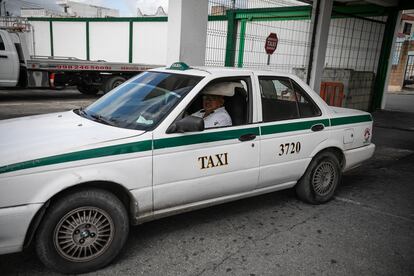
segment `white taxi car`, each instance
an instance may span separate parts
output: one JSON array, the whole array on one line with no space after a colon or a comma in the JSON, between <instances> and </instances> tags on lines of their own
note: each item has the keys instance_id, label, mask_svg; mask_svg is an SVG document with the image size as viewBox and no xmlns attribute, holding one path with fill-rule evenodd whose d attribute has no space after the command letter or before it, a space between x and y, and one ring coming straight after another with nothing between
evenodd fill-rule
<instances>
[{"instance_id":1,"label":"white taxi car","mask_svg":"<svg viewBox=\"0 0 414 276\"><path fill-rule=\"evenodd\" d=\"M130 224L137 224L169 215L242 198L294 187L300 199L313 204L325 203L332 198L341 179L342 172L356 166L373 155L375 147L371 142L372 118L369 113L350 109L330 107L297 76L272 72L218 68L191 68L181 62L168 67L147 71L127 81L86 108L65 112L0 121L0 254L20 251L33 240L40 260L50 268L65 273L79 273L95 270L109 264L123 248L128 235ZM202 109L202 96L213 87L225 87L224 107L233 121L231 126L204 128L203 118L190 115Z\"/></svg>"}]
</instances>

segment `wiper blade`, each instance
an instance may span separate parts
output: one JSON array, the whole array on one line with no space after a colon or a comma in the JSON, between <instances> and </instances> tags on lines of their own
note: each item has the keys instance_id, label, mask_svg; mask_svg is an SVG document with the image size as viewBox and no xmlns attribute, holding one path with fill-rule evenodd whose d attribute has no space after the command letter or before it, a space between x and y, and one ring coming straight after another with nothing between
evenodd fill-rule
<instances>
[{"instance_id":1,"label":"wiper blade","mask_svg":"<svg viewBox=\"0 0 414 276\"><path fill-rule=\"evenodd\" d=\"M83 107L81 107L78 109L77 110L80 116L81 115L83 117L87 117L88 115L86 111L85 111Z\"/></svg>"},{"instance_id":2,"label":"wiper blade","mask_svg":"<svg viewBox=\"0 0 414 276\"><path fill-rule=\"evenodd\" d=\"M88 116L96 121L107 125L114 126L114 123L100 115L91 114L89 115Z\"/></svg>"}]
</instances>

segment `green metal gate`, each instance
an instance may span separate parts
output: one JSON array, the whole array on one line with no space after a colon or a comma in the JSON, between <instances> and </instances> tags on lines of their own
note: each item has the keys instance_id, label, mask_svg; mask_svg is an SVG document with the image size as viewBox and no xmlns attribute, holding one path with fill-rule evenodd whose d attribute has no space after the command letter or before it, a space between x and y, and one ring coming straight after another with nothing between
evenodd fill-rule
<instances>
[{"instance_id":1,"label":"green metal gate","mask_svg":"<svg viewBox=\"0 0 414 276\"><path fill-rule=\"evenodd\" d=\"M210 0L210 15L219 15L227 21L222 23L220 34L221 43L215 45L216 50L220 47L220 55L214 56L207 48L206 65L226 66L270 70L295 74L307 81L312 46L312 37L313 27L311 23L312 11L312 6L298 1L294 2L281 0L229 1ZM325 62L323 81L338 81L338 79L347 79L344 84L346 97L344 101L344 106L357 108L366 110L378 107L378 102L382 96L380 86L385 80L384 69L387 65L388 60L384 56L389 50L390 31L396 14L395 10L385 8L374 5L344 5L333 7ZM264 49L266 37L271 33L276 33L278 37L278 46L267 65L268 57ZM210 36L207 40L214 41L214 35L213 25L209 24L208 32ZM224 27L227 27L225 49L223 49ZM224 54L224 63L222 59ZM392 13L391 17L387 16Z\"/></svg>"}]
</instances>

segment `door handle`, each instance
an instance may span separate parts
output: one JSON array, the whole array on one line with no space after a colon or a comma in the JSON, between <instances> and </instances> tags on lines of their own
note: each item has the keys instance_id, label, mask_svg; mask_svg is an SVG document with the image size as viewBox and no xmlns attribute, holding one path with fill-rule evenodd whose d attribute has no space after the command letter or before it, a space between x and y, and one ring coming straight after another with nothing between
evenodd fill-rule
<instances>
[{"instance_id":1,"label":"door handle","mask_svg":"<svg viewBox=\"0 0 414 276\"><path fill-rule=\"evenodd\" d=\"M1 58L7 59L9 57L6 55L0 55L0 59Z\"/></svg>"},{"instance_id":2,"label":"door handle","mask_svg":"<svg viewBox=\"0 0 414 276\"><path fill-rule=\"evenodd\" d=\"M253 140L256 138L256 134L245 134L243 135L242 135L238 138L241 142Z\"/></svg>"},{"instance_id":3,"label":"door handle","mask_svg":"<svg viewBox=\"0 0 414 276\"><path fill-rule=\"evenodd\" d=\"M317 132L315 131L320 131L324 129L324 125L322 124L315 124L317 125L313 125L311 128L312 131Z\"/></svg>"}]
</instances>

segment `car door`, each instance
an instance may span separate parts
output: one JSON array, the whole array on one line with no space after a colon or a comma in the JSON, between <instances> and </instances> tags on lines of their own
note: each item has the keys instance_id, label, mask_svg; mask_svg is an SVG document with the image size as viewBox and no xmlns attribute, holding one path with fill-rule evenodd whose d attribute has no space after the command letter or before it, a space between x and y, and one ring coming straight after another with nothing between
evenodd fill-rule
<instances>
[{"instance_id":1,"label":"car door","mask_svg":"<svg viewBox=\"0 0 414 276\"><path fill-rule=\"evenodd\" d=\"M19 72L18 69L19 63L17 54L13 44L6 32L0 30L0 86L9 87L17 85Z\"/></svg>"},{"instance_id":2,"label":"car door","mask_svg":"<svg viewBox=\"0 0 414 276\"><path fill-rule=\"evenodd\" d=\"M167 133L167 128L173 123L177 116L196 102L201 93L197 91L192 91L165 121L162 126L154 130L153 173L153 191L154 211L183 207L205 203L221 198L250 191L256 187L259 173L259 124L252 124L253 118L253 106L251 88L251 75L242 78L247 84L246 90L247 101L245 102L247 115L245 121L236 126L213 128L198 132L178 133ZM226 99L229 103L232 99Z\"/></svg>"},{"instance_id":3,"label":"car door","mask_svg":"<svg viewBox=\"0 0 414 276\"><path fill-rule=\"evenodd\" d=\"M261 96L261 105L262 111L261 116L262 122L260 126L261 137L260 154L260 174L258 188L279 185L293 185L304 173L311 159L311 153L317 146L329 137L329 119L315 103L305 90L293 79L289 77L266 75L258 76Z\"/></svg>"}]
</instances>

